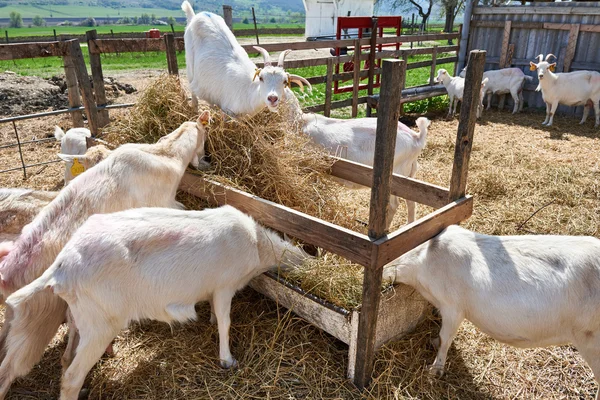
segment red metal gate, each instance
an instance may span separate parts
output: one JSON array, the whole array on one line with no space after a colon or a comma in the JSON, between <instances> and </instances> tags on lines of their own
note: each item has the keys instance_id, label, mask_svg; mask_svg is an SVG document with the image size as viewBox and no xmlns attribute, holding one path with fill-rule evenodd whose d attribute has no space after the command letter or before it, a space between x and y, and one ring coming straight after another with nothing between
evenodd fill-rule
<instances>
[{"instance_id":1,"label":"red metal gate","mask_svg":"<svg viewBox=\"0 0 600 400\"><path fill-rule=\"evenodd\" d=\"M358 29L358 39L362 39L365 32L363 31L372 28L372 17L338 17L336 39L339 40L342 38L342 32L351 29ZM401 30L402 18L399 16L382 16L377 18L377 32L370 34L375 34L379 37L383 37L384 28L396 28L396 36L401 36ZM339 81L334 81L334 93L338 93L349 92L353 90L353 86L349 86L339 87ZM352 72L354 69L354 63L350 61L343 64L343 72ZM395 46L399 51L401 43L385 45L377 44L377 50L381 52L383 47ZM380 87L380 77L378 74L374 83L374 87ZM369 44L358 49L354 49L355 52L370 48ZM381 60L375 60L375 67L379 69ZM336 74L340 74L340 64L336 64ZM359 85L359 90L367 89L367 84ZM335 54L339 57L341 48L335 48ZM369 61L366 60L363 69L369 69Z\"/></svg>"}]
</instances>

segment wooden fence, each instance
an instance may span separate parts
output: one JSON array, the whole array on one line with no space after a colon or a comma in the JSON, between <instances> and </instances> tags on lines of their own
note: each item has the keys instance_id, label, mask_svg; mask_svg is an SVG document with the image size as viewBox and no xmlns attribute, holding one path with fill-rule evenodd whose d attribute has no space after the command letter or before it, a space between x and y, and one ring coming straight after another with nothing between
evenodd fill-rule
<instances>
[{"instance_id":1,"label":"wooden fence","mask_svg":"<svg viewBox=\"0 0 600 400\"><path fill-rule=\"evenodd\" d=\"M534 60L538 55L551 53L557 56L557 72L567 72L579 70L593 70L600 71L600 2L552 2L548 3L537 3L533 6L488 7L480 6L474 7L469 35L468 50L483 49L487 51L486 70L510 67L519 67L528 75L535 76L534 72L529 72L529 62ZM534 83L526 85L524 99L530 107L545 107L540 92L535 92L538 77L534 77ZM577 108L561 106L558 112L581 114L582 106Z\"/></svg>"}]
</instances>

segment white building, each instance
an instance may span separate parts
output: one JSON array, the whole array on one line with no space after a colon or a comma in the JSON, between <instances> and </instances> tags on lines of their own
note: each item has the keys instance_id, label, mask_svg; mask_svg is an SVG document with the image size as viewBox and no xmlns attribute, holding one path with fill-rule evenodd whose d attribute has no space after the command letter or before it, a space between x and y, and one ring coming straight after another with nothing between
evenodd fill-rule
<instances>
[{"instance_id":1,"label":"white building","mask_svg":"<svg viewBox=\"0 0 600 400\"><path fill-rule=\"evenodd\" d=\"M338 16L372 16L374 11L374 0L303 0L306 13L305 36L309 37L330 35L336 37L337 19Z\"/></svg>"}]
</instances>

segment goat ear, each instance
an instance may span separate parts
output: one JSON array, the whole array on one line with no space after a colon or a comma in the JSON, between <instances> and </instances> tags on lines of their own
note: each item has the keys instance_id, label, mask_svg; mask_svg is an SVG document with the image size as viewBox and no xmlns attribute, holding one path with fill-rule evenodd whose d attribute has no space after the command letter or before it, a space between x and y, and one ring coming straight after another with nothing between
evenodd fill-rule
<instances>
[{"instance_id":1,"label":"goat ear","mask_svg":"<svg viewBox=\"0 0 600 400\"><path fill-rule=\"evenodd\" d=\"M552 72L554 72L555 71L556 63L553 63L549 65L548 69Z\"/></svg>"},{"instance_id":2,"label":"goat ear","mask_svg":"<svg viewBox=\"0 0 600 400\"><path fill-rule=\"evenodd\" d=\"M204 126L205 126L209 123L210 119L210 113L207 109L200 114L200 115L197 121L197 123L199 123Z\"/></svg>"},{"instance_id":3,"label":"goat ear","mask_svg":"<svg viewBox=\"0 0 600 400\"><path fill-rule=\"evenodd\" d=\"M530 71L535 71L537 69L537 65L535 63L531 62L530 63Z\"/></svg>"}]
</instances>

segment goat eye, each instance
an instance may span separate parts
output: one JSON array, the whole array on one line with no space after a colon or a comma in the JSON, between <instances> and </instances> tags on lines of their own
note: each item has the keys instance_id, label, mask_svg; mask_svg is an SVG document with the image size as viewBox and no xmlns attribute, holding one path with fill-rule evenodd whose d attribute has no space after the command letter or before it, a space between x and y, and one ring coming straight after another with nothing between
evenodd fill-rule
<instances>
[{"instance_id":1,"label":"goat eye","mask_svg":"<svg viewBox=\"0 0 600 400\"><path fill-rule=\"evenodd\" d=\"M263 77L259 77L259 79L262 83L263 81Z\"/></svg>"}]
</instances>

